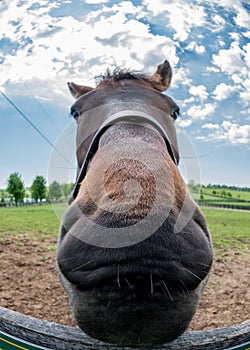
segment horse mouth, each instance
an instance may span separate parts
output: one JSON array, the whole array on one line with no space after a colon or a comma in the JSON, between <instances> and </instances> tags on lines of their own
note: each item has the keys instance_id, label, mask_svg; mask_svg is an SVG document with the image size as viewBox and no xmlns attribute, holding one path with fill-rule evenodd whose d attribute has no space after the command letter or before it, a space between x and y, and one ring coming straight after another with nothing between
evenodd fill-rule
<instances>
[{"instance_id":1,"label":"horse mouth","mask_svg":"<svg viewBox=\"0 0 250 350\"><path fill-rule=\"evenodd\" d=\"M183 333L187 328L193 316L197 306L199 295L198 290L188 291L181 287L177 290L173 285L168 285L163 279L154 277L149 274L137 276L139 275L121 275L112 279L100 281L94 286L77 285L77 296L71 304L73 307L73 312L78 325L84 332L95 338L100 340L125 346L132 346L139 345L143 346L160 344L169 342L175 339Z\"/></svg>"},{"instance_id":2,"label":"horse mouth","mask_svg":"<svg viewBox=\"0 0 250 350\"><path fill-rule=\"evenodd\" d=\"M177 293L173 291L173 287L168 287L167 283L163 279L154 277L151 273L144 275L137 275L133 274L129 275L118 275L113 278L100 280L88 286L80 284L76 288L86 295L89 295L100 302L117 303L115 304L124 303L129 303L138 304L142 302L158 302L163 299L169 299L174 301L174 294Z\"/></svg>"}]
</instances>

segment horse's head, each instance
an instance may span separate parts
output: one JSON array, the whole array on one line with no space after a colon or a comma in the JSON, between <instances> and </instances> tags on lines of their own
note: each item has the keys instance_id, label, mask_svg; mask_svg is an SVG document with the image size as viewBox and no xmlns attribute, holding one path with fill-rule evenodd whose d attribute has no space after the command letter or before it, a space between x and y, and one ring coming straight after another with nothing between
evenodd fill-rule
<instances>
[{"instance_id":1,"label":"horse's head","mask_svg":"<svg viewBox=\"0 0 250 350\"><path fill-rule=\"evenodd\" d=\"M77 150L78 174L70 205L63 218L58 246L57 261L60 278L69 296L72 309L79 327L88 334L98 339L124 345L151 345L171 341L184 332L188 326L194 314L212 263L211 240L204 217L193 200L177 168L179 157L174 121L179 113L179 108L171 98L161 93L169 87L172 73L169 63L165 60L151 76L116 70L112 74L108 71L95 88L69 83L70 91L77 99L71 109L71 113L77 120Z\"/></svg>"}]
</instances>

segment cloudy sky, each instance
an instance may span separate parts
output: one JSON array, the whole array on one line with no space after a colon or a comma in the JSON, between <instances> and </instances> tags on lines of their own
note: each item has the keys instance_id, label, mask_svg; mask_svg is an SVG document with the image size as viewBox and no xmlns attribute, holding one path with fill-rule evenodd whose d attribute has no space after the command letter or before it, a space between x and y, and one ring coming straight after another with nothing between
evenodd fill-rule
<instances>
[{"instance_id":1,"label":"cloudy sky","mask_svg":"<svg viewBox=\"0 0 250 350\"><path fill-rule=\"evenodd\" d=\"M90 0L40 0L39 2L27 0L0 0L0 74L1 90L48 139L53 145L58 138L62 141L62 132L71 123L68 112L73 99L67 91L66 81L95 86L95 76L104 72L107 67L125 67L149 73L153 73L157 65L167 58L173 67L174 74L172 84L167 93L180 105L181 115L176 124L180 141L182 161L181 170L188 181L192 180L192 165L189 161L197 155L196 164L199 168L200 174L195 180L206 183L221 183L244 186L250 186L250 4L250 0L158 0L122 1ZM6 187L6 182L10 173L16 171L20 173L26 185L30 185L36 175L42 175L46 177L50 163L51 146L28 123L0 93L0 188ZM69 143L68 147L74 147Z\"/></svg>"}]
</instances>

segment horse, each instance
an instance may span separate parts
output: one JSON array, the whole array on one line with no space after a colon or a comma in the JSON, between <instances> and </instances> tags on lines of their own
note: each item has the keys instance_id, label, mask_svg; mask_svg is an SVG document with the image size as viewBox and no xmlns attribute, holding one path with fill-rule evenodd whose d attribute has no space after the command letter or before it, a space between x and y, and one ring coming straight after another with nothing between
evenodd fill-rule
<instances>
[{"instance_id":1,"label":"horse","mask_svg":"<svg viewBox=\"0 0 250 350\"><path fill-rule=\"evenodd\" d=\"M57 252L57 270L61 281L68 295L72 311L77 324L86 334L99 340L123 346L149 346L171 342L186 331L196 310L203 290L208 278L213 258L212 242L207 223L200 209L193 199L178 169L179 153L174 123L179 114L179 107L170 97L163 93L170 86L172 75L172 68L167 60L158 66L154 74L149 75L124 69L109 70L98 78L95 88L68 82L69 90L76 100L70 110L77 123L76 149L77 167L77 176L69 205L61 221Z\"/></svg>"}]
</instances>

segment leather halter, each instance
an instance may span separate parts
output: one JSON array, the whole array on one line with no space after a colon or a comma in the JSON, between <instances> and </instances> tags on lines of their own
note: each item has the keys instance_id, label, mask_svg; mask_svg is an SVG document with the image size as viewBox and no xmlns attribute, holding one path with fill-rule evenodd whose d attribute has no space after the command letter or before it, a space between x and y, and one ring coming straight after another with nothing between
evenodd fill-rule
<instances>
[{"instance_id":1,"label":"leather halter","mask_svg":"<svg viewBox=\"0 0 250 350\"><path fill-rule=\"evenodd\" d=\"M95 133L92 139L85 156L80 169L74 186L71 193L71 197L68 203L72 203L77 196L81 183L84 179L86 175L87 171L88 165L93 156L96 152L98 148L98 144L100 139L103 134L110 126L120 122L124 122L136 124L147 123L153 126L157 130L158 130L163 137L165 141L168 152L176 166L178 165L178 161L173 150L169 137L164 129L161 125L156 118L144 112L140 111L129 110L125 110L116 113L107 118L100 127Z\"/></svg>"}]
</instances>

